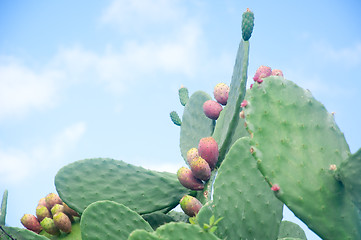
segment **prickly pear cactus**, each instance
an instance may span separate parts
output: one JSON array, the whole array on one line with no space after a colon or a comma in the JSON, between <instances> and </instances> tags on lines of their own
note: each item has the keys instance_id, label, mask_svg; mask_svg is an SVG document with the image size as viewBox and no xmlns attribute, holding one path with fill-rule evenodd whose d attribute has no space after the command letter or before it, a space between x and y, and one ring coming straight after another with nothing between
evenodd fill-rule
<instances>
[{"instance_id":1,"label":"prickly pear cactus","mask_svg":"<svg viewBox=\"0 0 361 240\"><path fill-rule=\"evenodd\" d=\"M58 194L50 194L39 201L36 215L24 214L23 223L29 230L5 226L7 192L4 193L0 215L0 239L50 239L85 240L112 239L145 240L215 240L219 239L236 240L307 240L304 232L297 224L282 220L283 203L313 231L325 240L361 240L361 185L359 179L361 172L361 150L352 155L343 135L333 117L308 91L285 79L281 70L262 65L254 74L252 88L246 91L250 45L249 41L254 28L254 13L247 9L242 18L242 38L239 45L230 86L224 83L217 84L213 93L215 100L206 92L196 91L189 97L188 89L182 86L179 90L179 100L184 109L182 118L174 110L170 114L171 121L180 128L180 152L187 166L180 168L177 174L152 171L116 160L99 158L77 161L61 168L55 177L55 184ZM184 213L172 209L179 204Z\"/></svg>"}]
</instances>

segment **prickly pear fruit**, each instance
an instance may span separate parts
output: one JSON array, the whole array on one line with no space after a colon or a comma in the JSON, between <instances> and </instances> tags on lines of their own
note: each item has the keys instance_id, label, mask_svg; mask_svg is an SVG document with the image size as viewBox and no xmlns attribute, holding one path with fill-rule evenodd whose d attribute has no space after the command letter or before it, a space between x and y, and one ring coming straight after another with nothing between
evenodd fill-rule
<instances>
[{"instance_id":1,"label":"prickly pear fruit","mask_svg":"<svg viewBox=\"0 0 361 240\"><path fill-rule=\"evenodd\" d=\"M43 229L43 230L52 235L59 235L60 233L59 229L56 227L53 219L47 217L43 219L40 223Z\"/></svg>"},{"instance_id":2,"label":"prickly pear fruit","mask_svg":"<svg viewBox=\"0 0 361 240\"><path fill-rule=\"evenodd\" d=\"M47 206L46 202L45 197L43 198L41 198L38 203L38 206L43 206L47 207Z\"/></svg>"},{"instance_id":3,"label":"prickly pear fruit","mask_svg":"<svg viewBox=\"0 0 361 240\"><path fill-rule=\"evenodd\" d=\"M182 105L185 106L187 103L189 99L189 96L188 89L183 86L181 86L181 88L179 90L179 98Z\"/></svg>"},{"instance_id":4,"label":"prickly pear fruit","mask_svg":"<svg viewBox=\"0 0 361 240\"><path fill-rule=\"evenodd\" d=\"M36 210L36 214L38 221L42 221L45 217L47 217L51 218L52 216L47 207L43 206L39 206L41 205L37 206Z\"/></svg>"},{"instance_id":5,"label":"prickly pear fruit","mask_svg":"<svg viewBox=\"0 0 361 240\"><path fill-rule=\"evenodd\" d=\"M283 77L284 76L282 71L278 69L273 69L271 75L274 76L282 76Z\"/></svg>"},{"instance_id":6,"label":"prickly pear fruit","mask_svg":"<svg viewBox=\"0 0 361 240\"><path fill-rule=\"evenodd\" d=\"M217 120L220 114L220 113L223 109L221 105L217 102L213 100L207 100L203 105L203 110L206 116L211 119L216 120Z\"/></svg>"},{"instance_id":7,"label":"prickly pear fruit","mask_svg":"<svg viewBox=\"0 0 361 240\"><path fill-rule=\"evenodd\" d=\"M187 155L187 161L190 166L191 164L194 159L199 157L198 150L197 148L190 148L192 149L188 150Z\"/></svg>"},{"instance_id":8,"label":"prickly pear fruit","mask_svg":"<svg viewBox=\"0 0 361 240\"><path fill-rule=\"evenodd\" d=\"M181 126L182 121L181 120L179 116L176 111L172 111L170 114L170 117L173 123L178 126Z\"/></svg>"},{"instance_id":9,"label":"prickly pear fruit","mask_svg":"<svg viewBox=\"0 0 361 240\"><path fill-rule=\"evenodd\" d=\"M204 187L204 185L202 181L196 178L193 174L191 170L185 167L182 167L178 170L177 175L178 179L181 184L185 187L192 190L202 190Z\"/></svg>"},{"instance_id":10,"label":"prickly pear fruit","mask_svg":"<svg viewBox=\"0 0 361 240\"><path fill-rule=\"evenodd\" d=\"M184 195L180 201L180 205L185 214L186 214L191 217L195 216L198 213L202 206L201 202L196 198L188 195Z\"/></svg>"},{"instance_id":11,"label":"prickly pear fruit","mask_svg":"<svg viewBox=\"0 0 361 240\"><path fill-rule=\"evenodd\" d=\"M54 193L49 193L45 198L46 203L49 210L51 210L52 207L56 204L62 204L62 201L58 195Z\"/></svg>"},{"instance_id":12,"label":"prickly pear fruit","mask_svg":"<svg viewBox=\"0 0 361 240\"><path fill-rule=\"evenodd\" d=\"M271 75L272 73L272 71L270 67L266 66L263 66L263 65L259 67L256 72L253 78L255 82L261 83L263 82L263 78L265 78Z\"/></svg>"},{"instance_id":13,"label":"prickly pear fruit","mask_svg":"<svg viewBox=\"0 0 361 240\"><path fill-rule=\"evenodd\" d=\"M197 178L204 181L208 181L210 179L211 173L211 168L210 168L208 163L201 157L197 157L199 158L194 159L190 165L193 175Z\"/></svg>"},{"instance_id":14,"label":"prickly pear fruit","mask_svg":"<svg viewBox=\"0 0 361 240\"><path fill-rule=\"evenodd\" d=\"M62 212L58 212L53 216L53 220L56 227L60 230L66 233L70 233L71 231L71 221L68 216L64 213Z\"/></svg>"},{"instance_id":15,"label":"prickly pear fruit","mask_svg":"<svg viewBox=\"0 0 361 240\"><path fill-rule=\"evenodd\" d=\"M51 209L51 213L53 216L57 213L60 212L64 212L64 206L60 204L55 204Z\"/></svg>"},{"instance_id":16,"label":"prickly pear fruit","mask_svg":"<svg viewBox=\"0 0 361 240\"><path fill-rule=\"evenodd\" d=\"M72 209L65 203L63 203L64 209L64 214L65 212L68 216L72 216L79 217L79 215L76 211Z\"/></svg>"},{"instance_id":17,"label":"prickly pear fruit","mask_svg":"<svg viewBox=\"0 0 361 240\"><path fill-rule=\"evenodd\" d=\"M215 167L218 160L219 154L218 145L214 138L212 137L208 137L200 139L198 147L198 151L201 158L202 157L208 163L211 169L212 169Z\"/></svg>"},{"instance_id":18,"label":"prickly pear fruit","mask_svg":"<svg viewBox=\"0 0 361 240\"><path fill-rule=\"evenodd\" d=\"M248 41L250 38L253 31L254 23L254 16L253 12L251 12L247 7L247 11L243 13L242 18L242 37L244 41Z\"/></svg>"},{"instance_id":19,"label":"prickly pear fruit","mask_svg":"<svg viewBox=\"0 0 361 240\"><path fill-rule=\"evenodd\" d=\"M228 100L229 90L229 86L224 83L218 83L214 88L214 93L213 91L214 97L218 103L223 104L221 105L226 105Z\"/></svg>"},{"instance_id":20,"label":"prickly pear fruit","mask_svg":"<svg viewBox=\"0 0 361 240\"><path fill-rule=\"evenodd\" d=\"M29 230L34 231L32 232L39 233L42 229L42 227L38 220L34 215L30 214L24 214L22 218L21 217L21 222L23 226Z\"/></svg>"},{"instance_id":21,"label":"prickly pear fruit","mask_svg":"<svg viewBox=\"0 0 361 240\"><path fill-rule=\"evenodd\" d=\"M243 100L241 104L242 109L243 108L247 106L248 104L247 100Z\"/></svg>"}]
</instances>

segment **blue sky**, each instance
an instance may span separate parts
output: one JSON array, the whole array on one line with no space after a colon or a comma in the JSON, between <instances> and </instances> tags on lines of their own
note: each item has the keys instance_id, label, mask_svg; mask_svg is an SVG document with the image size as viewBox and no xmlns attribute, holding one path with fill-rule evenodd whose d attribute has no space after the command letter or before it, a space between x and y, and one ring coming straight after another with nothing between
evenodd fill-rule
<instances>
[{"instance_id":1,"label":"blue sky","mask_svg":"<svg viewBox=\"0 0 361 240\"><path fill-rule=\"evenodd\" d=\"M163 0L75 1L5 1L0 2L0 190L9 189L7 224L11 226L21 226L19 220L24 213L35 213L35 208L39 199L55 189L53 182L55 174L62 166L80 159L96 157L110 157L148 168L174 172L184 164L179 152L179 129L169 120L169 111L183 112L177 96L178 88L183 84L192 92L203 90L211 94L214 86L220 82L230 83L237 48L241 37L240 24L242 12L248 7L255 13L255 27L251 40L249 74L250 80L258 66L265 65L283 70L285 77L310 90L317 99L324 103L328 110L335 113L336 122L344 133L353 153L360 147L361 128L359 127L361 95L361 83L358 78L361 67L361 4L358 0L340 1L230 1L167 1ZM309 239L318 239L309 233ZM291 214L287 214L288 219L293 219Z\"/></svg>"}]
</instances>

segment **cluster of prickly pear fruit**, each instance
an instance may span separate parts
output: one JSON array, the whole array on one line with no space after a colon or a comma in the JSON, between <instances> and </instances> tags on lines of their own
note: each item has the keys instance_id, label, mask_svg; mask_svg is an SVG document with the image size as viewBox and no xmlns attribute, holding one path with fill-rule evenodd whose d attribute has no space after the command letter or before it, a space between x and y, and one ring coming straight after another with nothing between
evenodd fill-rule
<instances>
[{"instance_id":1,"label":"cluster of prickly pear fruit","mask_svg":"<svg viewBox=\"0 0 361 240\"><path fill-rule=\"evenodd\" d=\"M211 171L215 166L218 160L219 155L217 142L211 137L206 137L199 140L198 148L191 148L187 153L187 162L191 169L183 167L178 170L177 175L180 182L183 186L192 190L202 190L204 187L204 182L209 180L211 175Z\"/></svg>"},{"instance_id":2,"label":"cluster of prickly pear fruit","mask_svg":"<svg viewBox=\"0 0 361 240\"><path fill-rule=\"evenodd\" d=\"M171 120L180 127L180 147L182 156L189 167L181 167L176 174L153 171L112 159L88 159L77 161L60 169L55 178L55 185L59 195L51 194L40 200L35 215L25 214L21 221L28 230L5 226L7 191L4 195L0 215L0 239L12 239L72 239L95 240L101 239L156 240L178 240L182 239L205 240L233 239L278 240L307 240L304 231L296 224L281 219L284 204L324 240L361 239L361 184L358 180L361 173L361 150L351 155L343 135L336 125L332 114L306 90L283 78L282 70L273 70L267 66L260 66L254 75L254 86L246 90L250 38L253 30L254 14L248 9L242 16L242 38L237 55L230 87L223 83L216 85L213 92L216 102L206 92L198 91L189 96L188 89L182 86L177 94L184 109L182 120L175 111L170 113ZM71 224L72 218L78 212L81 216L77 225ZM38 234L42 229L53 235L45 237ZM179 204L184 213L171 211ZM65 201L75 212L69 214Z\"/></svg>"},{"instance_id":3,"label":"cluster of prickly pear fruit","mask_svg":"<svg viewBox=\"0 0 361 240\"><path fill-rule=\"evenodd\" d=\"M203 110L206 116L211 119L213 120L217 120L220 114L223 109L222 105L226 105L228 100L229 90L229 86L224 83L218 83L214 88L214 92L213 92L215 100L217 101L212 100L208 100L204 102L203 106Z\"/></svg>"},{"instance_id":4,"label":"cluster of prickly pear fruit","mask_svg":"<svg viewBox=\"0 0 361 240\"><path fill-rule=\"evenodd\" d=\"M60 231L66 233L70 233L71 231L72 222L74 222L74 217L79 217L79 214L62 201L58 195L54 193L50 193L45 197L40 199L36 208L36 217L32 214L24 214L21 220L22 225L35 233L39 233L43 230L48 233L52 235L59 235Z\"/></svg>"}]
</instances>

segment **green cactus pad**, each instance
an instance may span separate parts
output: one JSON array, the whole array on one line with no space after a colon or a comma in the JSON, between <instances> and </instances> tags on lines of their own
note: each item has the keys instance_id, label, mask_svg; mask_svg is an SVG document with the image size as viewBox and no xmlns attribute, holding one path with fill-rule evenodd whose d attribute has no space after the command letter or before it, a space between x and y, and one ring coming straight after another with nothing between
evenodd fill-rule
<instances>
[{"instance_id":1,"label":"green cactus pad","mask_svg":"<svg viewBox=\"0 0 361 240\"><path fill-rule=\"evenodd\" d=\"M198 148L198 144L200 139L204 137L208 137L212 135L214 127L214 121L210 119L204 114L203 109L203 103L211 98L206 92L198 91L191 95L189 100L184 109L180 134L180 146L181 154L187 164L187 153L189 149L194 148Z\"/></svg>"},{"instance_id":2,"label":"green cactus pad","mask_svg":"<svg viewBox=\"0 0 361 240\"><path fill-rule=\"evenodd\" d=\"M171 113L170 111L170 117L173 123L178 126L181 126L181 122L182 123L180 118L177 112L176 111L172 111Z\"/></svg>"},{"instance_id":3,"label":"green cactus pad","mask_svg":"<svg viewBox=\"0 0 361 240\"><path fill-rule=\"evenodd\" d=\"M128 240L163 240L149 232L144 230L138 229L136 230L134 230L129 236Z\"/></svg>"},{"instance_id":4,"label":"green cactus pad","mask_svg":"<svg viewBox=\"0 0 361 240\"><path fill-rule=\"evenodd\" d=\"M155 230L160 226L166 223L168 223L174 221L174 219L170 216L161 212L152 212L154 213L150 213L142 215L143 219L147 221L154 230Z\"/></svg>"},{"instance_id":5,"label":"green cactus pad","mask_svg":"<svg viewBox=\"0 0 361 240\"><path fill-rule=\"evenodd\" d=\"M288 221L282 221L279 229L279 233L278 237L279 239L288 238L295 238L303 240L307 240L306 234L305 233L301 227L295 223Z\"/></svg>"},{"instance_id":6,"label":"green cactus pad","mask_svg":"<svg viewBox=\"0 0 361 240\"><path fill-rule=\"evenodd\" d=\"M278 238L278 240L302 240L304 239L290 237L287 237L283 238Z\"/></svg>"},{"instance_id":7,"label":"green cactus pad","mask_svg":"<svg viewBox=\"0 0 361 240\"><path fill-rule=\"evenodd\" d=\"M188 89L182 86L179 90L178 94L179 94L180 103L184 106L186 105L189 99L189 96Z\"/></svg>"},{"instance_id":8,"label":"green cactus pad","mask_svg":"<svg viewBox=\"0 0 361 240\"><path fill-rule=\"evenodd\" d=\"M187 223L189 222L189 218L185 213L181 212L178 212L173 210L167 213L167 215L171 217L174 220L172 221L179 222L183 222Z\"/></svg>"},{"instance_id":9,"label":"green cactus pad","mask_svg":"<svg viewBox=\"0 0 361 240\"><path fill-rule=\"evenodd\" d=\"M165 209L171 209L178 205L179 201L184 195L190 193L178 182L177 175L170 173L152 171L123 162L111 159L87 159L72 163L59 170L55 178L55 185L61 199L71 208L80 213L82 213L87 206L92 203L101 200L109 200L124 204L140 214L143 214Z\"/></svg>"},{"instance_id":10,"label":"green cactus pad","mask_svg":"<svg viewBox=\"0 0 361 240\"><path fill-rule=\"evenodd\" d=\"M49 239L54 240L80 240L81 238L80 222L80 218L76 217L74 218L75 220L73 224L72 222L72 231L69 233L67 233L61 232L61 234L57 236L52 235L44 231L44 230L39 233L41 235L45 236Z\"/></svg>"},{"instance_id":11,"label":"green cactus pad","mask_svg":"<svg viewBox=\"0 0 361 240\"><path fill-rule=\"evenodd\" d=\"M221 112L216 124L213 135L213 137L218 144L219 148L219 159L217 165L219 167L229 149L234 141L233 134L234 136L235 130L241 124L239 123L243 123L243 119L240 120L239 114L241 110L240 105L244 98L246 92L247 74L248 63L249 53L249 42L244 42L243 39L240 43L239 47L233 72L232 80L230 86L229 98L228 99L227 104ZM243 136L248 136L248 134L242 126L238 129L238 135Z\"/></svg>"},{"instance_id":12,"label":"green cactus pad","mask_svg":"<svg viewBox=\"0 0 361 240\"><path fill-rule=\"evenodd\" d=\"M0 225L5 225L6 216L7 208L8 191L9 190L5 190L3 194L2 202L1 203L0 220Z\"/></svg>"},{"instance_id":13,"label":"green cactus pad","mask_svg":"<svg viewBox=\"0 0 361 240\"><path fill-rule=\"evenodd\" d=\"M212 233L206 231L201 228L197 225L194 225L181 222L176 222L178 223L169 223L159 227L155 233L160 239L173 240L182 240L186 239L199 240L215 240L219 239Z\"/></svg>"},{"instance_id":14,"label":"green cactus pad","mask_svg":"<svg viewBox=\"0 0 361 240\"><path fill-rule=\"evenodd\" d=\"M242 37L244 41L248 41L250 38L252 34L254 26L254 13L247 9L247 11L242 14Z\"/></svg>"},{"instance_id":15,"label":"green cactus pad","mask_svg":"<svg viewBox=\"0 0 361 240\"><path fill-rule=\"evenodd\" d=\"M116 239L127 239L130 233L136 229L143 229L147 231L153 231L150 225L137 213L122 204L111 201L100 201L90 204L85 210L82 215L80 223L81 231L81 236L82 240Z\"/></svg>"},{"instance_id":16,"label":"green cactus pad","mask_svg":"<svg viewBox=\"0 0 361 240\"><path fill-rule=\"evenodd\" d=\"M349 156L349 148L342 133L337 126L332 115L328 113L323 105L312 97L309 91L301 88L292 82L276 76L264 78L263 84L256 84L247 92L246 99L249 103L245 108L245 113L248 129L253 135L251 143L254 150L254 156L257 160L258 167L270 185L277 184L280 188L275 195L288 206L296 216L306 223L308 227L321 237L327 239L361 239L361 230L359 218L356 209L342 184L335 179L329 168L331 164L338 165Z\"/></svg>"},{"instance_id":17,"label":"green cactus pad","mask_svg":"<svg viewBox=\"0 0 361 240\"><path fill-rule=\"evenodd\" d=\"M351 196L353 201L360 211L361 211L361 184L360 180L361 172L361 149L359 149L356 153L350 156L346 161L342 162L340 166L339 167L338 174L340 175L340 179Z\"/></svg>"},{"instance_id":18,"label":"green cactus pad","mask_svg":"<svg viewBox=\"0 0 361 240\"><path fill-rule=\"evenodd\" d=\"M204 226L204 224L208 224L210 219L214 214L213 213L213 209L215 205L214 205L212 200L210 200L204 205L203 206L199 212L196 216L196 221L199 225L199 226L203 228Z\"/></svg>"},{"instance_id":19,"label":"green cactus pad","mask_svg":"<svg viewBox=\"0 0 361 240\"><path fill-rule=\"evenodd\" d=\"M47 237L43 236L29 230L21 228L13 227L0 226L5 232L14 239L19 240L49 240ZM0 234L1 240L11 240L11 238L9 237L0 229Z\"/></svg>"},{"instance_id":20,"label":"green cactus pad","mask_svg":"<svg viewBox=\"0 0 361 240\"><path fill-rule=\"evenodd\" d=\"M278 231L282 218L283 203L276 198L261 174L257 168L256 162L252 156L250 151L249 138L245 137L236 141L229 151L223 163L219 169L217 177L214 183L213 208L213 213L216 219L224 217L218 224L215 233L219 238L236 239L252 239L257 240L272 239L276 239L278 235Z\"/></svg>"}]
</instances>

